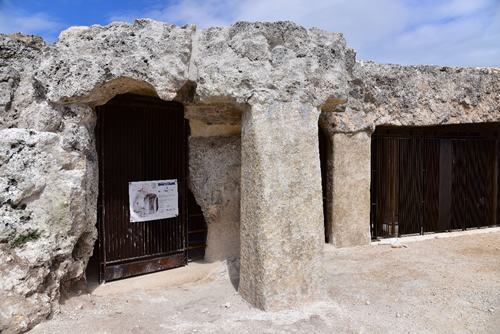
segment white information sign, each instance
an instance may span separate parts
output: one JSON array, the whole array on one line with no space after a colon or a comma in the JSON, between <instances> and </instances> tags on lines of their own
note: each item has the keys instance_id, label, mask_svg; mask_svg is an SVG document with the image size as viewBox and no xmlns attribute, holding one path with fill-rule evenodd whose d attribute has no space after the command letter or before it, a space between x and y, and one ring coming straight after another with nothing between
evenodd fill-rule
<instances>
[{"instance_id":1,"label":"white information sign","mask_svg":"<svg viewBox=\"0 0 500 334\"><path fill-rule=\"evenodd\" d=\"M178 204L178 190L177 179L171 180L163 180L136 182L129 182L129 196L130 218L130 222L141 222L168 218L177 217L179 213Z\"/></svg>"}]
</instances>

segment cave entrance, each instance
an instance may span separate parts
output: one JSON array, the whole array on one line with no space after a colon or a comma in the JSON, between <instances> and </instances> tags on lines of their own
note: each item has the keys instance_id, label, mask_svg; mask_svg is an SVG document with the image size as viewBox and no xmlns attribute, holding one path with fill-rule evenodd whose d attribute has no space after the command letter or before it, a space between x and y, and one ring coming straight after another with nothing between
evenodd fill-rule
<instances>
[{"instance_id":1,"label":"cave entrance","mask_svg":"<svg viewBox=\"0 0 500 334\"><path fill-rule=\"evenodd\" d=\"M99 167L98 226L99 281L103 282L185 265L187 261L188 239L188 212L187 165L188 159L187 141L189 130L187 121L184 117L184 106L177 102L166 102L158 98L133 95L119 95L105 104L96 108L97 116L96 136Z\"/></svg>"}]
</instances>

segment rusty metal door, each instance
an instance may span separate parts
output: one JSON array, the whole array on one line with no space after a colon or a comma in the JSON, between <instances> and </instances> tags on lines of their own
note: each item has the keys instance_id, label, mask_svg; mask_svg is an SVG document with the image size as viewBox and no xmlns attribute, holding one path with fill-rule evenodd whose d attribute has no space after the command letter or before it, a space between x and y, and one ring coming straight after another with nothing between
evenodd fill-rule
<instances>
[{"instance_id":1,"label":"rusty metal door","mask_svg":"<svg viewBox=\"0 0 500 334\"><path fill-rule=\"evenodd\" d=\"M96 129L97 147L99 162L99 190L98 209L100 281L108 281L180 266L187 263L187 192L186 187L187 165L187 141L188 129L182 104L174 102L166 102L156 98L131 95L121 95L102 106L96 108L98 119ZM156 180L177 180L178 194L178 217L138 222L130 222L129 196L129 182L153 181ZM158 204L152 203L152 209Z\"/></svg>"},{"instance_id":2,"label":"rusty metal door","mask_svg":"<svg viewBox=\"0 0 500 334\"><path fill-rule=\"evenodd\" d=\"M475 131L463 131L464 127L452 127L426 128L387 128L377 129L372 138L371 230L373 238L473 228L499 225L499 196L500 186L498 177L500 160L498 135L499 125L470 125L464 130L471 129Z\"/></svg>"}]
</instances>

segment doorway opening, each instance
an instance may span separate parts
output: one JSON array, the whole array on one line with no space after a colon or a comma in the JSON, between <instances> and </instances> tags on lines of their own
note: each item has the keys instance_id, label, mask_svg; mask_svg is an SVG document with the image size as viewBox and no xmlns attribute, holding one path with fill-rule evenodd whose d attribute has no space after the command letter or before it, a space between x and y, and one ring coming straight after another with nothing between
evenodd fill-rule
<instances>
[{"instance_id":1,"label":"doorway opening","mask_svg":"<svg viewBox=\"0 0 500 334\"><path fill-rule=\"evenodd\" d=\"M320 161L321 177L322 192L323 206L324 228L324 232L325 242L328 243L330 242L330 224L328 223L330 218L330 210L331 206L328 205L328 161L330 157L329 154L329 148L330 146L328 137L324 130L319 125L318 128L319 150Z\"/></svg>"},{"instance_id":2,"label":"doorway opening","mask_svg":"<svg viewBox=\"0 0 500 334\"><path fill-rule=\"evenodd\" d=\"M500 123L453 125L429 127L377 127L372 136L371 185L371 238L389 237L495 226L500 223L500 211L499 202L500 188L498 175L499 171L500 157Z\"/></svg>"},{"instance_id":3,"label":"doorway opening","mask_svg":"<svg viewBox=\"0 0 500 334\"><path fill-rule=\"evenodd\" d=\"M185 265L188 257L188 225L187 152L188 124L184 117L184 108L181 103L164 101L159 98L125 94L117 96L104 105L96 107L97 116L96 137L99 165L98 232L97 252L98 256L99 281L103 282Z\"/></svg>"}]
</instances>

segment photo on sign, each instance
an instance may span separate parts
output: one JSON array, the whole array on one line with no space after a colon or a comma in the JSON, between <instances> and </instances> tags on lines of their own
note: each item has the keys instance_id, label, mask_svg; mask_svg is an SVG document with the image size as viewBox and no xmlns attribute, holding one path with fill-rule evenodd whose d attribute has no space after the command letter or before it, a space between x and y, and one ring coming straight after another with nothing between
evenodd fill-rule
<instances>
[{"instance_id":1,"label":"photo on sign","mask_svg":"<svg viewBox=\"0 0 500 334\"><path fill-rule=\"evenodd\" d=\"M179 212L178 207L178 191L177 180L155 180L153 181L129 182L129 196L130 218L130 222L141 222L168 218L177 217Z\"/></svg>"}]
</instances>

